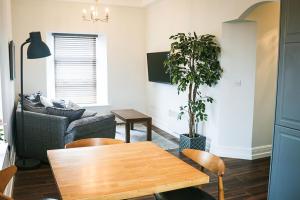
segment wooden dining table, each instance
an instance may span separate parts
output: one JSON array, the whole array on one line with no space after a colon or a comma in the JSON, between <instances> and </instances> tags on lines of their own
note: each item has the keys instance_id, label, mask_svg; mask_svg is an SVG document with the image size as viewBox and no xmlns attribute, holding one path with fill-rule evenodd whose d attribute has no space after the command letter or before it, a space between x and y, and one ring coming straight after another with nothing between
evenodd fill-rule
<instances>
[{"instance_id":1,"label":"wooden dining table","mask_svg":"<svg viewBox=\"0 0 300 200\"><path fill-rule=\"evenodd\" d=\"M103 199L116 200L134 198L177 189L205 184L209 182L209 176L186 163L151 142L139 142L135 143L121 144L80 148L53 150L47 152L50 163L62 200L97 200Z\"/></svg>"}]
</instances>

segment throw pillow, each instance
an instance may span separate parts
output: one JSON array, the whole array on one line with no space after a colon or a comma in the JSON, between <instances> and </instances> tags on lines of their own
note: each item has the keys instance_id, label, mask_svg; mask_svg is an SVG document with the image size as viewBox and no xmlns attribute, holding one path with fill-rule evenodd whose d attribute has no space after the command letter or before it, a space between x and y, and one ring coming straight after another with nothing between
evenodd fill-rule
<instances>
[{"instance_id":1,"label":"throw pillow","mask_svg":"<svg viewBox=\"0 0 300 200\"><path fill-rule=\"evenodd\" d=\"M41 103L46 107L53 107L53 104L51 100L46 97L42 96L40 96Z\"/></svg>"},{"instance_id":2,"label":"throw pillow","mask_svg":"<svg viewBox=\"0 0 300 200\"><path fill-rule=\"evenodd\" d=\"M23 106L28 105L32 107L44 107L43 104L42 104L39 102L31 101L25 98L24 99L23 104L25 105Z\"/></svg>"},{"instance_id":3,"label":"throw pillow","mask_svg":"<svg viewBox=\"0 0 300 200\"><path fill-rule=\"evenodd\" d=\"M32 112L46 114L46 108L44 107L37 106L33 106L29 104L24 104L24 110Z\"/></svg>"},{"instance_id":4,"label":"throw pillow","mask_svg":"<svg viewBox=\"0 0 300 200\"><path fill-rule=\"evenodd\" d=\"M81 107L77 104L71 101L69 101L67 107L69 109L80 109Z\"/></svg>"},{"instance_id":5,"label":"throw pillow","mask_svg":"<svg viewBox=\"0 0 300 200\"><path fill-rule=\"evenodd\" d=\"M31 112L39 113L44 114L46 114L46 108L44 107L32 107L28 105L25 106L24 104L24 110Z\"/></svg>"},{"instance_id":6,"label":"throw pillow","mask_svg":"<svg viewBox=\"0 0 300 200\"><path fill-rule=\"evenodd\" d=\"M98 112L93 112L88 110L86 110L83 114L81 118L93 117L98 114L96 113Z\"/></svg>"},{"instance_id":7,"label":"throw pillow","mask_svg":"<svg viewBox=\"0 0 300 200\"><path fill-rule=\"evenodd\" d=\"M37 93L29 94L25 94L23 95L25 100L26 99L27 99L33 102L40 102L40 96L43 94L40 92L35 92ZM19 94L19 97L21 97L21 94Z\"/></svg>"},{"instance_id":8,"label":"throw pillow","mask_svg":"<svg viewBox=\"0 0 300 200\"><path fill-rule=\"evenodd\" d=\"M54 107L61 108L66 108L66 105L64 100L53 100L52 103Z\"/></svg>"},{"instance_id":9,"label":"throw pillow","mask_svg":"<svg viewBox=\"0 0 300 200\"><path fill-rule=\"evenodd\" d=\"M77 110L82 108L77 104L71 101L69 101L67 107L68 109L72 109ZM86 110L83 114L81 118L93 117L98 114L96 113L98 112L94 112Z\"/></svg>"},{"instance_id":10,"label":"throw pillow","mask_svg":"<svg viewBox=\"0 0 300 200\"><path fill-rule=\"evenodd\" d=\"M33 102L29 100L26 98L25 97L23 102L24 108L24 110L32 112L41 113L45 114L46 112L46 108L39 102Z\"/></svg>"},{"instance_id":11,"label":"throw pillow","mask_svg":"<svg viewBox=\"0 0 300 200\"><path fill-rule=\"evenodd\" d=\"M52 115L67 117L69 120L71 122L81 118L83 114L85 111L85 109L80 109L76 110L70 109L64 109L52 107L46 107L47 114Z\"/></svg>"},{"instance_id":12,"label":"throw pillow","mask_svg":"<svg viewBox=\"0 0 300 200\"><path fill-rule=\"evenodd\" d=\"M42 94L41 92L38 92L34 93L30 95L29 95L28 99L34 102L40 102L40 98Z\"/></svg>"}]
</instances>

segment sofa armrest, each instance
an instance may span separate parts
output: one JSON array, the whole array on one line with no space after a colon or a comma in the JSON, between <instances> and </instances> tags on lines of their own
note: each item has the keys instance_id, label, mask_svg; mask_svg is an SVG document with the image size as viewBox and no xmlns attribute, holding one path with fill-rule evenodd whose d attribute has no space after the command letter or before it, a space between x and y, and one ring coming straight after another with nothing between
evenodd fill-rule
<instances>
[{"instance_id":1,"label":"sofa armrest","mask_svg":"<svg viewBox=\"0 0 300 200\"><path fill-rule=\"evenodd\" d=\"M17 135L16 139L17 151L18 156L25 157L33 158L45 161L47 161L47 150L54 149L64 148L64 140L65 132L69 124L67 117L56 116L26 111L24 111L24 131L22 136L21 133L21 113L18 109L16 113L17 131ZM24 148L23 141L23 137L25 142L25 146Z\"/></svg>"},{"instance_id":2,"label":"sofa armrest","mask_svg":"<svg viewBox=\"0 0 300 200\"><path fill-rule=\"evenodd\" d=\"M73 121L69 126L67 130L66 140L65 143L68 143L77 140L87 138L115 138L116 126L115 116L110 114L111 115L97 115L92 117L82 118L78 120Z\"/></svg>"}]
</instances>

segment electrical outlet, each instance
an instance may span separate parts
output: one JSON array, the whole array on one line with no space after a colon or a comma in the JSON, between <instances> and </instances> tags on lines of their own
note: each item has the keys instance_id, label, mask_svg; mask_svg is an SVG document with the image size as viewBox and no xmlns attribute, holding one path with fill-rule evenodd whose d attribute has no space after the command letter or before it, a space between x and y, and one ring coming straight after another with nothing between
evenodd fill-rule
<instances>
[{"instance_id":1,"label":"electrical outlet","mask_svg":"<svg viewBox=\"0 0 300 200\"><path fill-rule=\"evenodd\" d=\"M237 80L239 81L235 81L234 84L235 86L240 87L242 86L242 80Z\"/></svg>"}]
</instances>

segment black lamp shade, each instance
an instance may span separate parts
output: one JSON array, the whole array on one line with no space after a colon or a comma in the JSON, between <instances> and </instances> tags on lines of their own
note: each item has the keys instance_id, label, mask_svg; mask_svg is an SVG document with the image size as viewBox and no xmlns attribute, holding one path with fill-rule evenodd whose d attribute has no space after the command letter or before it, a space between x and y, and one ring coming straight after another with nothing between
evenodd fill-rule
<instances>
[{"instance_id":1,"label":"black lamp shade","mask_svg":"<svg viewBox=\"0 0 300 200\"><path fill-rule=\"evenodd\" d=\"M30 59L35 59L40 58L47 57L51 55L50 51L48 47L42 40L40 32L31 32L30 35L30 44L27 51L27 58Z\"/></svg>"}]
</instances>

